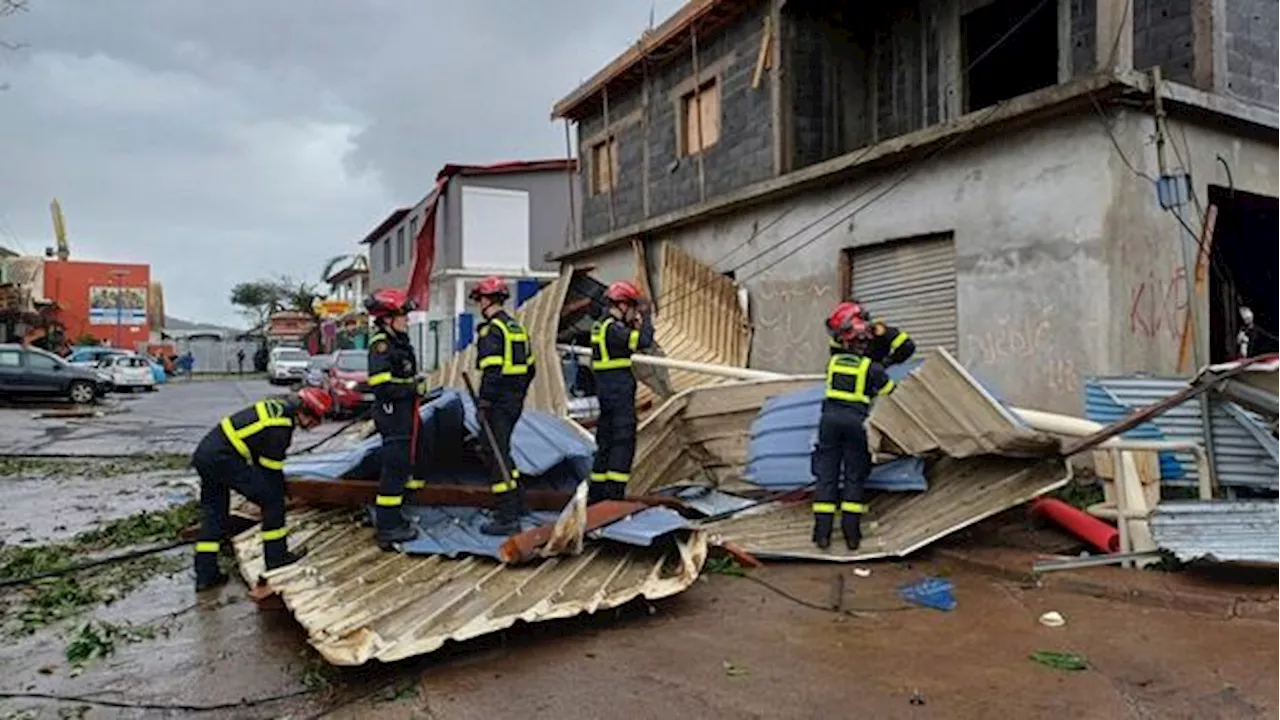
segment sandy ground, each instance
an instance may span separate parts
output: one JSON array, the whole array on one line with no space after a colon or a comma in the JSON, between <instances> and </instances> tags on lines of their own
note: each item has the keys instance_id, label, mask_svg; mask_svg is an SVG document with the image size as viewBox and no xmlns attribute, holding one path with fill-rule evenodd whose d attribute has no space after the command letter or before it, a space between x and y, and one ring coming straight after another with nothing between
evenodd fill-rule
<instances>
[{"instance_id":1,"label":"sandy ground","mask_svg":"<svg viewBox=\"0 0 1280 720\"><path fill-rule=\"evenodd\" d=\"M325 667L286 611L260 612L237 582L197 604L184 551L177 551L183 570L153 578L120 600L0 645L0 718L94 718L528 718L992 718L1256 718L1278 714L1276 618L1237 619L1093 598L1055 588L1031 588L956 564L939 553L925 553L907 563L870 563L871 577L858 577L849 567L781 562L751 574L775 587L729 575L706 575L687 593L656 604L640 603L593 617L521 627L397 665L342 669ZM100 477L59 475L0 479L0 539L57 539L106 519L181 500L181 470ZM154 638L118 645L115 653L76 672L63 653L78 624L89 618L155 627ZM946 575L956 584L954 612L901 608L894 588L927 575ZM1028 657L1040 649L1077 653L1087 659L1089 669L1073 672L1046 668ZM218 402L242 403L233 383L208 383L210 405L198 412L214 415ZM837 577L843 578L845 615L828 611ZM0 428L30 420L30 411L1 410ZM1051 609L1067 617L1065 628L1046 628L1036 618ZM4 692L82 697L68 702L5 697ZM181 419L171 407L154 417ZM1237 590L1225 584L1214 590L1228 596ZM246 699L250 704L201 710ZM256 699L296 695L258 704ZM121 708L101 704L154 705Z\"/></svg>"}]
</instances>

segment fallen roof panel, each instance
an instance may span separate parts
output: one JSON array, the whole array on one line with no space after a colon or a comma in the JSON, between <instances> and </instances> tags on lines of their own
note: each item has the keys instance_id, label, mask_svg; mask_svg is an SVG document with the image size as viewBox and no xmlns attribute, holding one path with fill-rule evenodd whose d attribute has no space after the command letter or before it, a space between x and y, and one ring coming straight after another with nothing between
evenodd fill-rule
<instances>
[{"instance_id":1,"label":"fallen roof panel","mask_svg":"<svg viewBox=\"0 0 1280 720\"><path fill-rule=\"evenodd\" d=\"M1167 501L1159 503L1150 519L1150 529L1157 546L1171 552L1180 560L1187 562L1202 558L1226 562L1280 563L1280 516L1276 500L1210 501Z\"/></svg>"},{"instance_id":2,"label":"fallen roof panel","mask_svg":"<svg viewBox=\"0 0 1280 720\"><path fill-rule=\"evenodd\" d=\"M809 502L772 503L702 527L712 534L712 544L730 542L760 558L806 559L845 562L904 556L939 539L1007 509L1065 485L1071 478L1070 466L1061 459L1040 460L985 456L965 459L941 458L930 465L928 476L930 490L923 493L882 493L871 496L870 510L863 522L863 541L858 551L849 552L838 538L827 551L819 549L811 543L813 519Z\"/></svg>"},{"instance_id":3,"label":"fallen roof panel","mask_svg":"<svg viewBox=\"0 0 1280 720\"><path fill-rule=\"evenodd\" d=\"M482 534L478 528L490 519L490 514L478 508L470 507L432 507L407 507L406 512L412 515L421 531L419 538L401 545L401 552L412 555L443 555L450 558L465 555L471 555L487 557L497 560L501 559L500 548L507 538ZM527 514L522 520L525 529L555 522L558 513L542 511Z\"/></svg>"},{"instance_id":4,"label":"fallen roof panel","mask_svg":"<svg viewBox=\"0 0 1280 720\"><path fill-rule=\"evenodd\" d=\"M673 536L673 540L648 549L609 544L590 544L582 555L550 558L520 566L508 566L483 558L415 557L378 550L370 529L352 521L351 510L308 510L290 516L294 546L308 549L300 562L264 576L308 634L310 642L330 664L353 666L373 660L389 662L436 651L448 640L463 641L507 628L520 621L539 622L617 607L637 598L657 599L681 593L694 583L706 557L706 537L701 531L687 531ZM264 573L260 535L256 527L235 537L233 542L241 573L252 587Z\"/></svg>"}]
</instances>

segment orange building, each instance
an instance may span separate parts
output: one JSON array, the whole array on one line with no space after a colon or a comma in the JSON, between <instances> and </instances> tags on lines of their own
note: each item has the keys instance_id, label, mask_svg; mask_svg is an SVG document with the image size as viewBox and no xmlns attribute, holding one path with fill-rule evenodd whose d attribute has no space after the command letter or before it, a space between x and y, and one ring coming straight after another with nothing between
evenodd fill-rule
<instances>
[{"instance_id":1,"label":"orange building","mask_svg":"<svg viewBox=\"0 0 1280 720\"><path fill-rule=\"evenodd\" d=\"M138 343L149 341L150 327L148 315L151 282L149 265L47 260L44 264L44 296L56 303L58 320L64 325L67 339L73 344L84 335L94 336L104 343L123 348L135 348Z\"/></svg>"}]
</instances>

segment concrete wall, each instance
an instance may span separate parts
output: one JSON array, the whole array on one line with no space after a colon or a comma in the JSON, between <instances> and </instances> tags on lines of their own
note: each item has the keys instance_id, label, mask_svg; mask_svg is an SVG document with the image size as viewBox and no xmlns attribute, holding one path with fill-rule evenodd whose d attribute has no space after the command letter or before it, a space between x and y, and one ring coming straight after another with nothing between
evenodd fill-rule
<instances>
[{"instance_id":1,"label":"concrete wall","mask_svg":"<svg viewBox=\"0 0 1280 720\"><path fill-rule=\"evenodd\" d=\"M1225 5L1225 67L1227 78L1225 92L1239 99L1274 109L1278 107L1277 88L1277 30L1280 25L1277 9L1280 5L1274 0L1226 0Z\"/></svg>"},{"instance_id":2,"label":"concrete wall","mask_svg":"<svg viewBox=\"0 0 1280 720\"><path fill-rule=\"evenodd\" d=\"M1166 79L1190 85L1193 81L1194 69L1194 39L1192 9L1192 0L1133 0L1133 37L1134 68L1145 69L1159 65Z\"/></svg>"},{"instance_id":3,"label":"concrete wall","mask_svg":"<svg viewBox=\"0 0 1280 720\"><path fill-rule=\"evenodd\" d=\"M457 268L462 264L461 223L453 221L461 217L462 187L466 186L525 191L529 193L530 213L530 262L532 270L555 270L558 264L547 259L548 255L557 255L568 249L570 236L576 224L570 213L570 182L576 182L575 176L562 171L545 172L517 173L489 175L457 176L451 181L447 191L443 233L445 248L439 267ZM578 191L575 187L575 207Z\"/></svg>"},{"instance_id":4,"label":"concrete wall","mask_svg":"<svg viewBox=\"0 0 1280 720\"><path fill-rule=\"evenodd\" d=\"M623 169L615 192L583 197L582 233L588 238L658 215L699 202L703 197L718 195L773 175L770 73L765 73L759 88L751 88L768 2L756 0L749 10L723 30L698 40L699 80L716 76L721 86L721 134L718 142L702 154L701 182L697 158L679 156L676 130L680 119L680 96L694 75L691 48L663 66L650 68L646 106L644 87L609 88L609 123L618 145L618 165ZM607 136L602 109L577 125L583 177L590 177L590 148L594 142Z\"/></svg>"}]
</instances>

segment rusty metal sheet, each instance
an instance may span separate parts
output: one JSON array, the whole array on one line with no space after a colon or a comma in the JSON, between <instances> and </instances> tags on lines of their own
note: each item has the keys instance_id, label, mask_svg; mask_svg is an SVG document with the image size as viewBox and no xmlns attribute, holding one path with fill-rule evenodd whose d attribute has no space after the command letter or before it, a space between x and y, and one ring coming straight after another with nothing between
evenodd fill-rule
<instances>
[{"instance_id":1,"label":"rusty metal sheet","mask_svg":"<svg viewBox=\"0 0 1280 720\"><path fill-rule=\"evenodd\" d=\"M1051 436L1033 431L991 395L980 383L943 348L931 348L920 355L924 362L888 396L878 399L868 420L869 438L873 452L886 454L919 456L939 452L954 458L962 458L988 454L1022 457L1042 457L1060 452L1060 441Z\"/></svg>"},{"instance_id":2,"label":"rusty metal sheet","mask_svg":"<svg viewBox=\"0 0 1280 720\"><path fill-rule=\"evenodd\" d=\"M572 265L564 264L560 278L544 287L520 308L514 312L514 317L525 326L533 343L535 355L540 366L525 402L525 408L544 411L559 416L567 416L567 394L558 354L555 347L561 311L574 271ZM469 372L478 380L475 368L475 347L473 343L432 373L429 379L431 387L465 388L461 373Z\"/></svg>"},{"instance_id":3,"label":"rusty metal sheet","mask_svg":"<svg viewBox=\"0 0 1280 720\"><path fill-rule=\"evenodd\" d=\"M233 543L241 573L252 587L263 576L309 635L309 641L329 664L352 666L375 660L390 662L435 651L449 640L462 641L505 629L519 621L539 622L617 607L636 598L656 599L677 594L692 586L706 558L706 534L699 530L681 532L672 544L651 548L628 547L607 543L589 543L581 555L548 558L516 568L483 558L414 557L378 550L371 530L352 520L350 510L305 510L290 516L292 546L306 548L308 554L296 564L264 575L260 534L255 527L235 537Z\"/></svg>"},{"instance_id":4,"label":"rusty metal sheet","mask_svg":"<svg viewBox=\"0 0 1280 720\"><path fill-rule=\"evenodd\" d=\"M729 543L757 557L820 560L846 562L904 556L979 521L1067 484L1071 476L1070 466L1061 459L1042 460L987 456L964 459L940 458L927 472L930 489L923 493L880 493L870 496L870 511L863 521L863 540L858 551L849 552L836 532L830 549L821 550L811 543L813 520L809 501L769 504L702 527L711 534L711 544Z\"/></svg>"}]
</instances>

